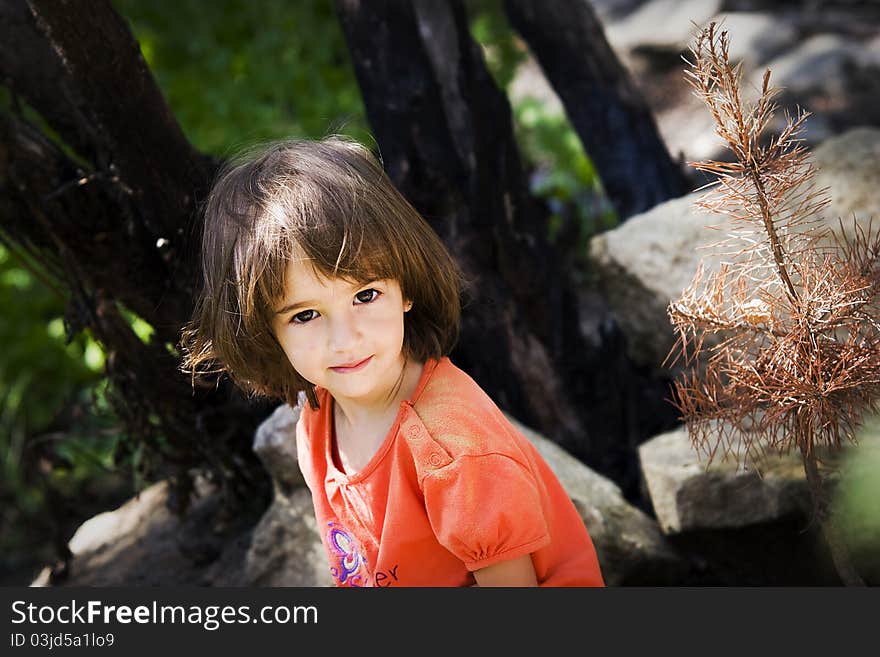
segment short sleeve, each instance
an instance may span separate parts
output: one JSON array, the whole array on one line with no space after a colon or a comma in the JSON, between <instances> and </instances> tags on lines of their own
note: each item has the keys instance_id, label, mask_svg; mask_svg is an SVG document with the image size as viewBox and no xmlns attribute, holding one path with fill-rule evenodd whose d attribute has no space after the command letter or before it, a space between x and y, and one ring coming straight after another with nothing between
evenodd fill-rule
<instances>
[{"instance_id":1,"label":"short sleeve","mask_svg":"<svg viewBox=\"0 0 880 657\"><path fill-rule=\"evenodd\" d=\"M428 516L438 541L464 563L468 570L475 570L529 554L549 544L549 534L535 479L525 467L510 457L499 454L461 456L448 465L431 472L422 482Z\"/></svg>"}]
</instances>

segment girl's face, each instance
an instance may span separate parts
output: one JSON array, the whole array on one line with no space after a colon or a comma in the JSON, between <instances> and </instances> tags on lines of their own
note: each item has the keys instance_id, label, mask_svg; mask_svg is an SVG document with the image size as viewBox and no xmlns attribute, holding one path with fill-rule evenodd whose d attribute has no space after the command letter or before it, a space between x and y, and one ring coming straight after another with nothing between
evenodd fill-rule
<instances>
[{"instance_id":1,"label":"girl's face","mask_svg":"<svg viewBox=\"0 0 880 657\"><path fill-rule=\"evenodd\" d=\"M404 333L404 314L413 305L403 298L399 283L391 278L358 285L340 278L328 279L316 274L303 258L292 258L286 267L284 295L277 305L273 324L276 336L290 363L300 375L313 384L326 388L336 400L367 408L381 408L402 372L405 362L402 350Z\"/></svg>"}]
</instances>

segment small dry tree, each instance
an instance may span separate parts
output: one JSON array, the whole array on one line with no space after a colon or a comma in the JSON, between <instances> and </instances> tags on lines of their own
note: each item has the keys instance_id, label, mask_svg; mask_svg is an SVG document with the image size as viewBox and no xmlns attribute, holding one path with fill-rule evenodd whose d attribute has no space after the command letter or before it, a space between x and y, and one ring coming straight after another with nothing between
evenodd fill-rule
<instances>
[{"instance_id":1,"label":"small dry tree","mask_svg":"<svg viewBox=\"0 0 880 657\"><path fill-rule=\"evenodd\" d=\"M777 138L761 141L776 108L769 70L765 72L759 98L752 104L743 103L740 95L741 65L731 66L728 55L729 35L712 23L696 36L686 78L713 115L717 133L731 149L735 162L705 161L690 165L716 178L696 205L703 210L729 217L732 228L725 239L714 245L723 261L718 269L707 273L701 263L691 285L667 309L678 338L666 362L682 362L683 372L674 383L674 402L697 450L707 454L710 462L719 450L725 455L799 450L813 502L813 519L819 523L841 581L848 585L864 584L830 512L829 491L819 466L821 452L831 453L845 442L856 442L854 433L867 413L875 411L880 389L880 308L878 304L880 240L856 224L849 238L840 239L823 226L819 216L829 203L828 191L815 189L815 169L799 136L808 112L789 118Z\"/></svg>"}]
</instances>

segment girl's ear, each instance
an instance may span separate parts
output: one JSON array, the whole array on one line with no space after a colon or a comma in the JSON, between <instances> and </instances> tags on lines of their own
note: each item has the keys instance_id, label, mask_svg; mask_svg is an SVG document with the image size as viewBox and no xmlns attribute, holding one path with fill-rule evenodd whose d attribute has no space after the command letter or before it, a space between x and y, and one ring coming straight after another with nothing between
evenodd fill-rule
<instances>
[{"instance_id":1,"label":"girl's ear","mask_svg":"<svg viewBox=\"0 0 880 657\"><path fill-rule=\"evenodd\" d=\"M413 302L409 300L407 300L404 305L404 312L408 312L412 308L413 304Z\"/></svg>"}]
</instances>

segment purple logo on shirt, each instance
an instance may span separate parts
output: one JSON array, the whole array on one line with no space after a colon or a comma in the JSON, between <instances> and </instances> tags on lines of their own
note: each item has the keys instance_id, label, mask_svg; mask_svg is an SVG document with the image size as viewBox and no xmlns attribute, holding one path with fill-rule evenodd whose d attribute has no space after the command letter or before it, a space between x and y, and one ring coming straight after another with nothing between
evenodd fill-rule
<instances>
[{"instance_id":1,"label":"purple logo on shirt","mask_svg":"<svg viewBox=\"0 0 880 657\"><path fill-rule=\"evenodd\" d=\"M346 585L355 587L362 586L363 576L357 573L362 564L366 564L366 560L356 540L346 529L335 526L332 522L328 524L330 528L327 535L327 542L331 551L331 574L340 586Z\"/></svg>"}]
</instances>

